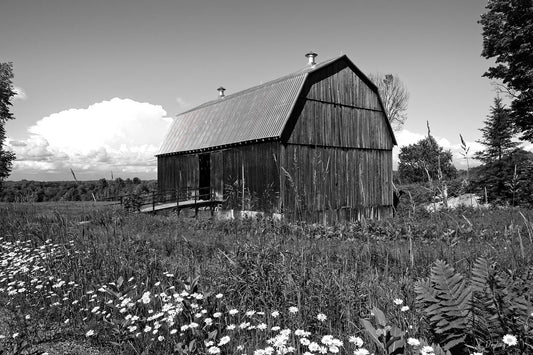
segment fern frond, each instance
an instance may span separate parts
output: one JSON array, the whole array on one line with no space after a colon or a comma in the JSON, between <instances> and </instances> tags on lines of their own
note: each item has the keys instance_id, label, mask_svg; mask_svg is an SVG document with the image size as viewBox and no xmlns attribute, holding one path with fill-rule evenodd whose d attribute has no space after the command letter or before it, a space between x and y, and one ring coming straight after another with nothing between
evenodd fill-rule
<instances>
[{"instance_id":1,"label":"fern frond","mask_svg":"<svg viewBox=\"0 0 533 355\"><path fill-rule=\"evenodd\" d=\"M472 295L472 290L461 275L456 273L455 270L443 261L437 260L431 270L429 281L420 281L415 286L415 292L418 294L416 300L424 309L436 334L441 338L440 342L446 350L464 344L472 317L471 309Z\"/></svg>"}]
</instances>

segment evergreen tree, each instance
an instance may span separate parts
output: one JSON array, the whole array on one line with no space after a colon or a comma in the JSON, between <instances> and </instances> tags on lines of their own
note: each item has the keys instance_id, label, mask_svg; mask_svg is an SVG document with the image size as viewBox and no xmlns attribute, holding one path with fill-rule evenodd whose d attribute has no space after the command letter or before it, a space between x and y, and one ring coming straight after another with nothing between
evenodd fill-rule
<instances>
[{"instance_id":1,"label":"evergreen tree","mask_svg":"<svg viewBox=\"0 0 533 355\"><path fill-rule=\"evenodd\" d=\"M486 164L501 160L517 149L519 143L512 141L514 133L510 111L502 102L501 98L497 97L494 100L494 104L491 108L491 113L484 122L485 126L479 130L482 132L482 139L476 142L480 143L485 146L485 149L476 153L474 158L479 160Z\"/></svg>"}]
</instances>

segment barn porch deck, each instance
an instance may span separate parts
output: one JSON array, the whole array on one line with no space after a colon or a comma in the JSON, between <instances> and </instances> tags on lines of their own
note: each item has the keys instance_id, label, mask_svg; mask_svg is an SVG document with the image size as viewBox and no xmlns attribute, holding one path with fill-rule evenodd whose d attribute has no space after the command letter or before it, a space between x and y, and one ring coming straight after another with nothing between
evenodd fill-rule
<instances>
[{"instance_id":1,"label":"barn porch deck","mask_svg":"<svg viewBox=\"0 0 533 355\"><path fill-rule=\"evenodd\" d=\"M160 211L172 209L177 209L178 215L181 209L192 208L197 209L203 207L210 207L214 208L215 206L225 202L221 199L215 199L203 200L195 200L193 199L184 201L159 203L143 205L139 211L142 213L154 213Z\"/></svg>"},{"instance_id":2,"label":"barn porch deck","mask_svg":"<svg viewBox=\"0 0 533 355\"><path fill-rule=\"evenodd\" d=\"M200 208L209 207L214 213L214 208L224 202L221 196L217 195L212 188L208 187L196 188L186 187L181 189L176 189L161 191L153 191L145 193L125 195L120 197L120 203L124 208L137 211L141 213L155 213L159 211L174 209L179 214L181 210L189 208L195 210L195 216Z\"/></svg>"}]
</instances>

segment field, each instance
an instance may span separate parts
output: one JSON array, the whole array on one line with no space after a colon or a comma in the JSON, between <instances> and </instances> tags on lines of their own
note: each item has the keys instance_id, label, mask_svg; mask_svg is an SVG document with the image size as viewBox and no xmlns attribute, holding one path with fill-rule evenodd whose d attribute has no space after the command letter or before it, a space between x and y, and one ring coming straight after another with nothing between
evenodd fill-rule
<instances>
[{"instance_id":1,"label":"field","mask_svg":"<svg viewBox=\"0 0 533 355\"><path fill-rule=\"evenodd\" d=\"M446 354L512 354L533 353L532 312L531 304L533 277L533 211L510 208L445 210L433 214L407 206L393 219L338 226L292 224L265 219L225 221L134 214L128 214L114 206L66 202L62 203L6 204L0 205L0 347L0 354L24 353L127 354L327 354Z\"/></svg>"}]
</instances>

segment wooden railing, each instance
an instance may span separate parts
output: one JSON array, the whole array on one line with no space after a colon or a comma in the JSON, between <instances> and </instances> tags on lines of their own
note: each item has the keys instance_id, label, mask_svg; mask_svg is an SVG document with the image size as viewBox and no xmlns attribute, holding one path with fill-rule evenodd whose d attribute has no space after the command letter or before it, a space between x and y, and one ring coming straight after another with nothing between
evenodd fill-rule
<instances>
[{"instance_id":1,"label":"wooden railing","mask_svg":"<svg viewBox=\"0 0 533 355\"><path fill-rule=\"evenodd\" d=\"M205 206L212 206L221 201L216 200L216 196L212 188L208 187L197 188L185 187L186 188L158 191L152 191L140 194L131 194L120 196L120 205L126 205L128 197L133 205L141 211L146 212L147 208L151 207L151 212L156 212L157 206L174 203L179 215L180 210L184 208L195 208L195 214L198 214L198 207ZM175 206L169 206L170 208Z\"/></svg>"}]
</instances>

